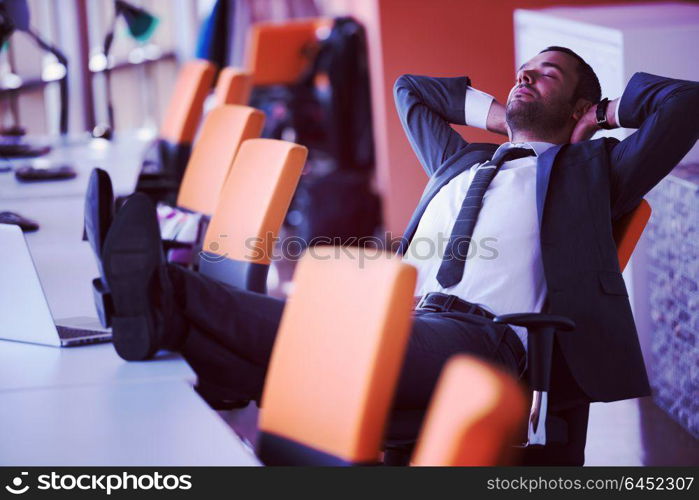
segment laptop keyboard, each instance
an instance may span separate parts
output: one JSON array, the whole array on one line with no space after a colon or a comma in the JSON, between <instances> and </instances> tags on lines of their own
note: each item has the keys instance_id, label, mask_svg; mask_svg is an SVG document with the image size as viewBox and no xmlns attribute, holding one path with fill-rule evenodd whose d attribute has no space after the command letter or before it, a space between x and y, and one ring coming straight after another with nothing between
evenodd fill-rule
<instances>
[{"instance_id":1,"label":"laptop keyboard","mask_svg":"<svg viewBox=\"0 0 699 500\"><path fill-rule=\"evenodd\" d=\"M82 337L91 336L104 336L105 334L109 334L109 332L101 330L95 330L91 329L70 327L62 325L56 325L57 330L60 338L66 340Z\"/></svg>"}]
</instances>

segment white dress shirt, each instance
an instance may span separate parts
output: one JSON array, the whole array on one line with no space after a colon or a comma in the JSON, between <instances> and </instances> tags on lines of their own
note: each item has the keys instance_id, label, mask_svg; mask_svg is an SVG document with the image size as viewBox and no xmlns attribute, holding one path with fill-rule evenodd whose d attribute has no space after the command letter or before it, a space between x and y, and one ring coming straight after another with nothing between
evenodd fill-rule
<instances>
[{"instance_id":1,"label":"white dress shirt","mask_svg":"<svg viewBox=\"0 0 699 500\"><path fill-rule=\"evenodd\" d=\"M479 163L450 180L434 197L427 206L403 259L417 268L418 274L415 295L422 296L433 291L455 295L462 299L479 305L495 315L499 314L541 311L547 293L541 255L538 216L536 204L536 155L505 162L495 176L485 193L482 206L474 230L462 280L452 287L443 288L436 278L454 223ZM492 97L469 87L466 93L465 104L466 124L484 128ZM537 142L515 144L508 142L497 148L530 147L538 156L554 144ZM527 349L527 332L525 327L512 327Z\"/></svg>"}]
</instances>

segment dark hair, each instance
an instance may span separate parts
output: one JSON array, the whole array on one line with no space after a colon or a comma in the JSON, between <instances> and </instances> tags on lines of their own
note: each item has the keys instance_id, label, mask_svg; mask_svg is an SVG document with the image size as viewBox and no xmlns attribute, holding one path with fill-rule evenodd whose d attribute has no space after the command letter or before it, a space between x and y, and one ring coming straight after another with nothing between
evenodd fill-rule
<instances>
[{"instance_id":1,"label":"dark hair","mask_svg":"<svg viewBox=\"0 0 699 500\"><path fill-rule=\"evenodd\" d=\"M597 76L591 66L581 57L569 48L557 46L549 46L541 51L540 53L551 51L556 51L565 53L575 58L579 64L577 69L579 78L578 83L573 95L573 104L577 101L578 97L586 99L594 104L599 102L601 98L601 87Z\"/></svg>"}]
</instances>

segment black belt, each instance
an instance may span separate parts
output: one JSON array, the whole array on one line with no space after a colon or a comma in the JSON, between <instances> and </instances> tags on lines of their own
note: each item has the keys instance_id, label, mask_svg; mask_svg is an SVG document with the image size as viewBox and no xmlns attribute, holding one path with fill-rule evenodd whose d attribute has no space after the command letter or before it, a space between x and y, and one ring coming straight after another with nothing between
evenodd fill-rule
<instances>
[{"instance_id":1,"label":"black belt","mask_svg":"<svg viewBox=\"0 0 699 500\"><path fill-rule=\"evenodd\" d=\"M416 299L415 311L443 312L454 311L479 315L492 320L496 316L480 306L461 299L454 295L445 294L437 292L432 292ZM518 362L517 375L520 379L526 370L527 360L527 354L521 341L512 328L508 326L506 334L503 338L504 343L510 348Z\"/></svg>"},{"instance_id":2,"label":"black belt","mask_svg":"<svg viewBox=\"0 0 699 500\"><path fill-rule=\"evenodd\" d=\"M415 311L424 310L422 311L441 312L454 311L480 315L492 320L495 316L480 306L461 299L457 296L436 292L432 292L420 297L415 306Z\"/></svg>"}]
</instances>

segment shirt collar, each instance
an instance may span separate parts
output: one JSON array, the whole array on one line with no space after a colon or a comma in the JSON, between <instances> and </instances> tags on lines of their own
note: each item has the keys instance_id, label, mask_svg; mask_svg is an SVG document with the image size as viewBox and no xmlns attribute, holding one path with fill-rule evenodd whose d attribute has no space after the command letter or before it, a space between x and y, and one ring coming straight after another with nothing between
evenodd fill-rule
<instances>
[{"instance_id":1,"label":"shirt collar","mask_svg":"<svg viewBox=\"0 0 699 500\"><path fill-rule=\"evenodd\" d=\"M507 149L515 147L525 147L533 150L537 157L541 155L551 147L556 145L552 143L542 142L524 142L520 143L506 142L500 145L496 153L501 149Z\"/></svg>"}]
</instances>

